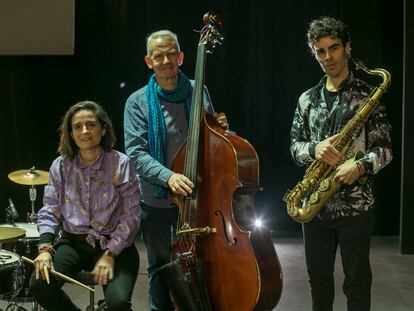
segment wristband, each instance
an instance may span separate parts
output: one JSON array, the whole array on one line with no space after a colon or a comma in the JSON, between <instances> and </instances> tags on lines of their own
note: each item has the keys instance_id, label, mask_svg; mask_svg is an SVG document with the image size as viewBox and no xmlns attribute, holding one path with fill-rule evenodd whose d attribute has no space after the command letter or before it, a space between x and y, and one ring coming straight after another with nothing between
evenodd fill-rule
<instances>
[{"instance_id":1,"label":"wristband","mask_svg":"<svg viewBox=\"0 0 414 311\"><path fill-rule=\"evenodd\" d=\"M38 254L45 253L46 253L46 252L51 254L52 256L55 252L55 251L52 246L45 246L43 247L38 250Z\"/></svg>"},{"instance_id":2,"label":"wristband","mask_svg":"<svg viewBox=\"0 0 414 311\"><path fill-rule=\"evenodd\" d=\"M115 258L116 254L111 251L107 249L107 250L104 251L103 255L106 256L113 258Z\"/></svg>"},{"instance_id":3,"label":"wristband","mask_svg":"<svg viewBox=\"0 0 414 311\"><path fill-rule=\"evenodd\" d=\"M357 167L360 174L360 176L364 175L365 171L365 167L363 163L360 162L362 161L357 161L355 162Z\"/></svg>"}]
</instances>

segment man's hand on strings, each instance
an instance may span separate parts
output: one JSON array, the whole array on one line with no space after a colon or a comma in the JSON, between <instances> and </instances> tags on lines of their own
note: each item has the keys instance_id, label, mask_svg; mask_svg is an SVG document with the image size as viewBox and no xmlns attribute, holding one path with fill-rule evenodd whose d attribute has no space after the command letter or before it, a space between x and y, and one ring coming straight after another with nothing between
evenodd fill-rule
<instances>
[{"instance_id":1,"label":"man's hand on strings","mask_svg":"<svg viewBox=\"0 0 414 311\"><path fill-rule=\"evenodd\" d=\"M225 113L214 113L213 117L214 116L216 120L222 128L227 129L225 130L229 129L229 126Z\"/></svg>"},{"instance_id":2,"label":"man's hand on strings","mask_svg":"<svg viewBox=\"0 0 414 311\"><path fill-rule=\"evenodd\" d=\"M167 182L169 187L174 194L179 194L185 196L192 193L192 189L194 188L194 184L185 176L181 174L175 173L173 173L170 177Z\"/></svg>"}]
</instances>

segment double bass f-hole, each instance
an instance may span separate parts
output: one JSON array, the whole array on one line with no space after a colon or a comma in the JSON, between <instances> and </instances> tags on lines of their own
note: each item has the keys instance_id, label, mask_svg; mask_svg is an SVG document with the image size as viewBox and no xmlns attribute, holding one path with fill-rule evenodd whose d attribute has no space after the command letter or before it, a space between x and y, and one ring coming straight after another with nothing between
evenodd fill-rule
<instances>
[{"instance_id":1,"label":"double bass f-hole","mask_svg":"<svg viewBox=\"0 0 414 311\"><path fill-rule=\"evenodd\" d=\"M235 245L237 242L237 237L233 237L232 241L230 240L228 230L227 232L226 222L225 218L223 214L220 210L216 210L215 213L215 215L221 218L222 223L223 227L223 231L225 238L227 242L230 246Z\"/></svg>"}]
</instances>

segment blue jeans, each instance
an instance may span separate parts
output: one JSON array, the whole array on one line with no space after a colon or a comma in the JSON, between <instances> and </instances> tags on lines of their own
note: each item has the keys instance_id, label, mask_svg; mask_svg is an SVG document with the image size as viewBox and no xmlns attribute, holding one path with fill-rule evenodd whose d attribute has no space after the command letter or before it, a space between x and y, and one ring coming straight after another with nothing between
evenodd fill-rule
<instances>
[{"instance_id":1,"label":"blue jeans","mask_svg":"<svg viewBox=\"0 0 414 311\"><path fill-rule=\"evenodd\" d=\"M357 216L340 218L336 220L323 220L315 219L303 225L306 261L310 284L313 304L313 311L332 311L334 299L334 272L335 256L337 247L339 244L344 276L343 291L347 298L347 311L366 311L370 310L371 295L370 292L372 280L372 276L369 259L370 242L370 238L374 222L374 213L370 211Z\"/></svg>"},{"instance_id":2,"label":"blue jeans","mask_svg":"<svg viewBox=\"0 0 414 311\"><path fill-rule=\"evenodd\" d=\"M160 268L171 261L171 247L176 228L178 216L178 207L168 208L157 208L141 203L142 212L141 215L141 230L143 238L147 251L149 287L149 306L151 311L173 311L174 307L171 300L169 290L167 285L159 272Z\"/></svg>"}]
</instances>

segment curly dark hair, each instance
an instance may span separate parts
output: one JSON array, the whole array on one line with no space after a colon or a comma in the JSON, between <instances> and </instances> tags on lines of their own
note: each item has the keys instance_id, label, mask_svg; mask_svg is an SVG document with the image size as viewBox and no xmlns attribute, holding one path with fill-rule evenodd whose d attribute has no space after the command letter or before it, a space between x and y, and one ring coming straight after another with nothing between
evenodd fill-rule
<instances>
[{"instance_id":1,"label":"curly dark hair","mask_svg":"<svg viewBox=\"0 0 414 311\"><path fill-rule=\"evenodd\" d=\"M307 33L307 42L309 47L313 52L313 45L320 39L324 37L335 37L339 38L342 42L344 47L350 40L350 34L347 26L340 20L328 16L324 16L310 22L309 27Z\"/></svg>"},{"instance_id":2,"label":"curly dark hair","mask_svg":"<svg viewBox=\"0 0 414 311\"><path fill-rule=\"evenodd\" d=\"M58 150L59 154L69 159L74 159L79 149L71 135L72 131L72 119L75 113L82 110L88 110L92 112L102 127L105 128L105 134L102 138L100 144L105 151L110 151L115 144L116 138L112 123L110 119L104 109L98 104L92 101L81 101L70 107L66 112L59 127L60 139Z\"/></svg>"}]
</instances>

